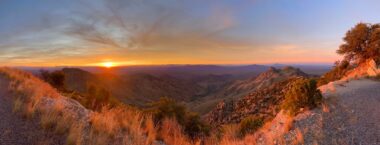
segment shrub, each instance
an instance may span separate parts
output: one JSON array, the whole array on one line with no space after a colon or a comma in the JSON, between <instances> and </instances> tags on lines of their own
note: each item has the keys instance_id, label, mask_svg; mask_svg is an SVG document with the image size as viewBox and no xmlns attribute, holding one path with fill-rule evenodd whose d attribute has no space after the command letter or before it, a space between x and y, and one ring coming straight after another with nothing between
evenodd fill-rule
<instances>
[{"instance_id":1,"label":"shrub","mask_svg":"<svg viewBox=\"0 0 380 145\"><path fill-rule=\"evenodd\" d=\"M113 101L111 101L111 97L110 93L106 89L98 87L94 85L90 85L88 89L87 94L84 94L85 98L85 106L88 108L95 110L99 110L104 106L109 105L113 106L115 105Z\"/></svg>"},{"instance_id":2,"label":"shrub","mask_svg":"<svg viewBox=\"0 0 380 145\"><path fill-rule=\"evenodd\" d=\"M255 132L255 131L261 127L264 123L264 119L260 117L256 117L250 116L248 117L247 117L240 122L239 127L239 135L240 137L244 137L247 134Z\"/></svg>"},{"instance_id":3,"label":"shrub","mask_svg":"<svg viewBox=\"0 0 380 145\"><path fill-rule=\"evenodd\" d=\"M165 97L159 99L159 101L149 104L150 108L147 110L152 113L155 121L157 124L166 118L173 118L177 120L180 124L184 124L185 122L186 108L182 105L178 104L175 100Z\"/></svg>"},{"instance_id":4,"label":"shrub","mask_svg":"<svg viewBox=\"0 0 380 145\"><path fill-rule=\"evenodd\" d=\"M208 125L201 121L200 116L196 113L188 111L187 111L186 107L182 105L177 103L175 100L169 98L163 97L165 98L162 98L158 101L150 104L151 107L147 110L152 113L155 123L158 124L162 123L165 119L174 119L183 127L185 132L191 139L195 139L209 135L210 128L209 125Z\"/></svg>"},{"instance_id":5,"label":"shrub","mask_svg":"<svg viewBox=\"0 0 380 145\"><path fill-rule=\"evenodd\" d=\"M121 103L117 98L113 97L109 91L103 88L99 87L95 85L90 85L86 92L84 93L80 93L73 91L69 91L62 93L66 96L78 101L81 104L86 108L92 110L96 111L100 111L104 106L111 107L111 108L116 107L121 105Z\"/></svg>"},{"instance_id":6,"label":"shrub","mask_svg":"<svg viewBox=\"0 0 380 145\"><path fill-rule=\"evenodd\" d=\"M43 70L41 70L40 73L43 80L47 82L52 86L57 89L61 91L66 91L65 80L65 75L63 71L55 71L50 73L50 72Z\"/></svg>"},{"instance_id":7,"label":"shrub","mask_svg":"<svg viewBox=\"0 0 380 145\"><path fill-rule=\"evenodd\" d=\"M329 83L329 82L341 79L347 71L351 69L350 63L348 61L344 60L343 61L339 61L335 62L335 65L332 70L323 75L318 81L317 86L320 86Z\"/></svg>"},{"instance_id":8,"label":"shrub","mask_svg":"<svg viewBox=\"0 0 380 145\"><path fill-rule=\"evenodd\" d=\"M283 110L288 110L290 114L295 115L302 108L313 108L320 104L322 100L322 96L320 91L317 88L317 84L315 80L311 79L297 79L291 84L289 89L285 92L285 99L282 105Z\"/></svg>"},{"instance_id":9,"label":"shrub","mask_svg":"<svg viewBox=\"0 0 380 145\"><path fill-rule=\"evenodd\" d=\"M202 137L209 136L210 128L211 127L205 124L205 123L201 121L200 116L196 113L191 112L189 113L188 113L185 125L185 132L190 138L194 140L200 137Z\"/></svg>"}]
</instances>

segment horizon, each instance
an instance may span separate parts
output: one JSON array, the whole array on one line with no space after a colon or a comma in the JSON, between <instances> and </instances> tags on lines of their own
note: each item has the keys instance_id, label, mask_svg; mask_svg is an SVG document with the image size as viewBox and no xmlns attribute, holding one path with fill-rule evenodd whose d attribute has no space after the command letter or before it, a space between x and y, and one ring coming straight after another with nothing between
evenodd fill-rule
<instances>
[{"instance_id":1,"label":"horizon","mask_svg":"<svg viewBox=\"0 0 380 145\"><path fill-rule=\"evenodd\" d=\"M297 1L287 2L265 1L195 1L187 2L174 0L166 1L139 1L135 0L121 1L107 1L103 0L87 1L29 1L23 0L17 1L5 0L0 2L0 16L4 21L0 25L0 62L4 66L48 67L61 66L94 66L105 67L147 65L206 65L210 64L221 65L274 64L331 64L343 58L334 52L338 49L346 32L359 22L372 23L380 22L379 18L375 14L380 12L377 6L380 2L369 0L365 2L335 0L337 1Z\"/></svg>"},{"instance_id":2,"label":"horizon","mask_svg":"<svg viewBox=\"0 0 380 145\"><path fill-rule=\"evenodd\" d=\"M118 68L131 67L147 67L174 66L225 66L227 67L232 66L230 67L237 66L255 66L253 65L262 66L269 66L267 67L274 66L327 66L332 66L335 64L331 63L268 63L266 64L144 64L128 65L124 65L114 66L107 68L106 66L106 69ZM77 66L6 66L6 67L25 68L105 68L105 66L97 65L92 65L84 66L86 65L81 66L79 65Z\"/></svg>"}]
</instances>

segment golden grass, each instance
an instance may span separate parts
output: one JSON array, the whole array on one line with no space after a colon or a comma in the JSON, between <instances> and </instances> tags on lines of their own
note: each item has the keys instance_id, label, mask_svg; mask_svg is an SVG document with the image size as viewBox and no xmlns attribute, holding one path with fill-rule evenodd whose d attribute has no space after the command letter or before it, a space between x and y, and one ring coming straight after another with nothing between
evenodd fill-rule
<instances>
[{"instance_id":1,"label":"golden grass","mask_svg":"<svg viewBox=\"0 0 380 145\"><path fill-rule=\"evenodd\" d=\"M14 101L13 106L13 113L19 112L22 111L24 105L22 100L20 98L16 98Z\"/></svg>"},{"instance_id":2,"label":"golden grass","mask_svg":"<svg viewBox=\"0 0 380 145\"><path fill-rule=\"evenodd\" d=\"M159 139L169 145L214 145L218 144L223 145L238 144L236 145L256 144L258 137L254 135L249 135L242 140L237 137L238 126L234 125L224 127L224 133L219 137L213 132L210 137L205 137L200 140L191 140L186 136L182 127L173 119L164 119L160 126L154 123L152 116L144 113L136 109L125 106L114 108L105 107L98 112L89 111L87 119L81 120L76 119L64 109L72 107L62 102L63 98L54 88L39 79L28 73L14 69L6 68L0 68L0 73L12 80L9 89L18 95L14 98L13 112L23 112L29 117L39 117L40 121L42 127L55 133L61 134L66 136L66 144L71 145L93 144L94 145L114 144L129 145L150 145L155 144ZM47 105L42 105L46 102L46 98L54 98L53 104Z\"/></svg>"},{"instance_id":3,"label":"golden grass","mask_svg":"<svg viewBox=\"0 0 380 145\"><path fill-rule=\"evenodd\" d=\"M172 119L164 119L164 121L162 123L162 127L160 131L160 138L166 143L172 145L190 145L192 144L190 140L183 134L181 126L174 120Z\"/></svg>"},{"instance_id":4,"label":"golden grass","mask_svg":"<svg viewBox=\"0 0 380 145\"><path fill-rule=\"evenodd\" d=\"M66 141L66 144L69 145L81 145L82 143L83 129L83 125L81 124L74 124L70 127Z\"/></svg>"}]
</instances>

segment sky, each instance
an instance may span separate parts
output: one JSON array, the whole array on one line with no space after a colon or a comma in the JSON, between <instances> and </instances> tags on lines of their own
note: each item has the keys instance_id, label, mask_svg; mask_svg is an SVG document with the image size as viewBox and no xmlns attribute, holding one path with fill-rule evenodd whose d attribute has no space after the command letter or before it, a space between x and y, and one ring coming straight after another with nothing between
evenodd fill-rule
<instances>
[{"instance_id":1,"label":"sky","mask_svg":"<svg viewBox=\"0 0 380 145\"><path fill-rule=\"evenodd\" d=\"M339 47L346 32L359 22L372 23L379 23L380 1L370 0L232 0L107 0L0 0L0 64L7 66L93 66L112 63L116 65L186 64L260 64L283 63L306 63L310 64L331 63L341 58L335 52Z\"/></svg>"}]
</instances>

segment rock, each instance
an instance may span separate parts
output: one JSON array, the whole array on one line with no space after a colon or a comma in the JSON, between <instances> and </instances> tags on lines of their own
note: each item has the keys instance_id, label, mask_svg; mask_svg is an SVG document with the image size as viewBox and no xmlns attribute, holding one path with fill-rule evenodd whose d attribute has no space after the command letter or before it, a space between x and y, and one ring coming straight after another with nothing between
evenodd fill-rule
<instances>
[{"instance_id":1,"label":"rock","mask_svg":"<svg viewBox=\"0 0 380 145\"><path fill-rule=\"evenodd\" d=\"M218 104L216 108L212 110L209 114L206 115L206 120L211 124L216 125L220 125L228 123L238 123L246 117L251 116L263 117L265 121L266 120L273 117L278 113L277 108L279 108L280 104L284 98L284 94L285 90L289 88L290 83L298 79L303 79L303 77L295 77L297 78L292 78L272 84L271 86L257 90L242 98L236 101L223 101Z\"/></svg>"}]
</instances>

